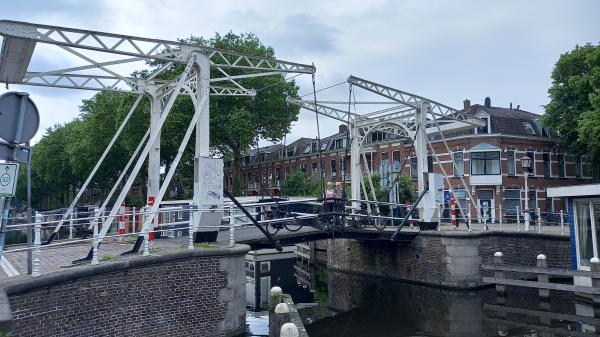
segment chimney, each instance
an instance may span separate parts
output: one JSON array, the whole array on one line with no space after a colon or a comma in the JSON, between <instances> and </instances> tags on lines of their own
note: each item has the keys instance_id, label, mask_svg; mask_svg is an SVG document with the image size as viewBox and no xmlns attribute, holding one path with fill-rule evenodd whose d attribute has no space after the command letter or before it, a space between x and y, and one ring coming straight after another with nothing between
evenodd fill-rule
<instances>
[{"instance_id":1,"label":"chimney","mask_svg":"<svg viewBox=\"0 0 600 337\"><path fill-rule=\"evenodd\" d=\"M485 100L484 106L489 108L490 106L491 108L491 101L490 97L486 97Z\"/></svg>"},{"instance_id":2,"label":"chimney","mask_svg":"<svg viewBox=\"0 0 600 337\"><path fill-rule=\"evenodd\" d=\"M510 106L510 110L512 110L513 109L513 105L511 101Z\"/></svg>"},{"instance_id":3,"label":"chimney","mask_svg":"<svg viewBox=\"0 0 600 337\"><path fill-rule=\"evenodd\" d=\"M463 102L464 106L464 110L467 111L470 109L471 103L469 99L465 99Z\"/></svg>"},{"instance_id":4,"label":"chimney","mask_svg":"<svg viewBox=\"0 0 600 337\"><path fill-rule=\"evenodd\" d=\"M348 129L347 125L345 124L340 124L339 126L338 133L346 133Z\"/></svg>"},{"instance_id":5,"label":"chimney","mask_svg":"<svg viewBox=\"0 0 600 337\"><path fill-rule=\"evenodd\" d=\"M520 105L517 105L516 110L519 110L520 109Z\"/></svg>"}]
</instances>

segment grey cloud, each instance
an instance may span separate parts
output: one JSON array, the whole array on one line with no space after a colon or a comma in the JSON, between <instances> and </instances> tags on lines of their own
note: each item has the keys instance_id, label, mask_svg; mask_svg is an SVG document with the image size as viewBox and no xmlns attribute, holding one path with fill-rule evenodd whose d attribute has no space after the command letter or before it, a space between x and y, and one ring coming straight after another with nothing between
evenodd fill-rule
<instances>
[{"instance_id":1,"label":"grey cloud","mask_svg":"<svg viewBox=\"0 0 600 337\"><path fill-rule=\"evenodd\" d=\"M287 54L298 53L309 53L313 54L317 53L330 53L338 50L336 43L339 30L336 28L320 21L317 17L305 14L299 14L287 16L279 26L273 27L277 30L267 36L268 41Z\"/></svg>"}]
</instances>

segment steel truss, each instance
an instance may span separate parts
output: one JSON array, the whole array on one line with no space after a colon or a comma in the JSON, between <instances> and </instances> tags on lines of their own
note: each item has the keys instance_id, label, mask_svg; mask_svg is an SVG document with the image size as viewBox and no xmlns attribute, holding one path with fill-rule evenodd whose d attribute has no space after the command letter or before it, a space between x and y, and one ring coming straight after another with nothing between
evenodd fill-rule
<instances>
[{"instance_id":1,"label":"steel truss","mask_svg":"<svg viewBox=\"0 0 600 337\"><path fill-rule=\"evenodd\" d=\"M98 249L97 245L106 235L121 205L146 159L148 157L149 181L148 194L156 197L155 202L144 221L144 230L147 236L156 210L159 206L194 129L196 133L196 158L209 155L209 96L256 96L256 90L242 86L238 80L263 76L284 75L289 73L314 74L315 66L249 55L208 47L170 41L70 28L4 20L0 20L0 35L4 36L0 60L0 82L37 86L126 93L148 96L151 101L151 120L150 127L140 142L99 211L103 212L124 179L124 184L114 202L114 206L104 220L93 251ZM192 100L195 112L168 172L161 185L159 172L160 164L160 132L178 95L188 95ZM86 65L40 71L29 71L29 65L37 43L54 46L86 62ZM70 207L53 231L57 233L108 153L139 102L139 97L84 184ZM136 77L117 71L114 67L132 63L149 61L161 61L165 63L146 77ZM185 70L173 80L162 80L157 77L175 64L185 64ZM225 69L236 69L246 71L242 74L231 75ZM217 70L220 77L210 78L210 67ZM194 180L195 196L199 176L195 175Z\"/></svg>"},{"instance_id":2,"label":"steel truss","mask_svg":"<svg viewBox=\"0 0 600 337\"><path fill-rule=\"evenodd\" d=\"M367 182L373 192L373 186L370 170L366 164L366 160L363 148L369 135L374 132L384 132L395 137L412 139L416 139L415 150L418 164L419 180L419 193L426 189L427 181L427 145L434 151L428 139L428 135L439 134L447 148L443 132L483 126L484 122L468 114L427 98L354 76L349 76L347 80L350 86L360 88L386 98L398 104L396 106L363 114L352 113L331 107L330 104L350 104L342 101L336 102L329 101L318 103L312 101L288 99L288 102L337 120L346 123L350 120L351 140L351 153L352 199L360 199L360 190L368 198L365 184L362 178L360 159L362 155L365 164ZM451 192L454 192L446 176L446 183ZM358 203L354 202L353 208L358 209ZM372 102L380 105L384 102ZM467 190L472 203L472 198Z\"/></svg>"}]
</instances>

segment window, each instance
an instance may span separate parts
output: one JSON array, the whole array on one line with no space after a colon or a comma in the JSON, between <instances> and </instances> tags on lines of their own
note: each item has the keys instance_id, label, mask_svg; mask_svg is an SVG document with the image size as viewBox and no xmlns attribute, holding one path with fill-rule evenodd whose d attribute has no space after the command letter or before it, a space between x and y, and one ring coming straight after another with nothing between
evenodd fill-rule
<instances>
[{"instance_id":1,"label":"window","mask_svg":"<svg viewBox=\"0 0 600 337\"><path fill-rule=\"evenodd\" d=\"M432 155L428 155L427 160L427 168L428 172L432 173L433 171L433 157Z\"/></svg>"},{"instance_id":2,"label":"window","mask_svg":"<svg viewBox=\"0 0 600 337\"><path fill-rule=\"evenodd\" d=\"M516 172L515 165L515 151L513 150L509 150L507 153L507 163L508 175L511 176L515 176Z\"/></svg>"},{"instance_id":3,"label":"window","mask_svg":"<svg viewBox=\"0 0 600 337\"><path fill-rule=\"evenodd\" d=\"M467 207L471 207L470 206L467 202L467 195L465 190L463 189L455 189L454 192L454 196L455 200L459 203L461 208L465 211L463 212L468 213ZM457 208L458 210L458 206L457 204ZM449 204L448 207L449 209Z\"/></svg>"},{"instance_id":4,"label":"window","mask_svg":"<svg viewBox=\"0 0 600 337\"><path fill-rule=\"evenodd\" d=\"M312 169L312 175L317 175L318 173L318 164L317 162L313 162L311 163Z\"/></svg>"},{"instance_id":5,"label":"window","mask_svg":"<svg viewBox=\"0 0 600 337\"><path fill-rule=\"evenodd\" d=\"M578 156L576 157L575 166L575 170L576 178L582 178L582 161L580 156Z\"/></svg>"},{"instance_id":6,"label":"window","mask_svg":"<svg viewBox=\"0 0 600 337\"><path fill-rule=\"evenodd\" d=\"M339 160L339 164L340 172L341 174L345 174L345 167L344 158L340 158Z\"/></svg>"},{"instance_id":7,"label":"window","mask_svg":"<svg viewBox=\"0 0 600 337\"><path fill-rule=\"evenodd\" d=\"M528 122L522 122L523 128L524 126L525 132L529 135L537 136L537 133L533 124L534 123Z\"/></svg>"},{"instance_id":8,"label":"window","mask_svg":"<svg viewBox=\"0 0 600 337\"><path fill-rule=\"evenodd\" d=\"M382 164L384 165L388 165L389 163L389 154L386 152L382 152L381 155Z\"/></svg>"},{"instance_id":9,"label":"window","mask_svg":"<svg viewBox=\"0 0 600 337\"><path fill-rule=\"evenodd\" d=\"M306 165L305 163L301 163L300 168L301 172L306 173L307 169Z\"/></svg>"},{"instance_id":10,"label":"window","mask_svg":"<svg viewBox=\"0 0 600 337\"><path fill-rule=\"evenodd\" d=\"M558 154L558 173L559 177L564 178L565 176L565 158L564 154Z\"/></svg>"},{"instance_id":11,"label":"window","mask_svg":"<svg viewBox=\"0 0 600 337\"><path fill-rule=\"evenodd\" d=\"M366 163L368 167L368 169L372 171L373 169L373 158L372 153L366 153L365 156L367 162Z\"/></svg>"},{"instance_id":12,"label":"window","mask_svg":"<svg viewBox=\"0 0 600 337\"><path fill-rule=\"evenodd\" d=\"M311 149L310 151L314 153L315 151L316 153L318 149L317 145L319 145L315 142L314 141L311 145Z\"/></svg>"},{"instance_id":13,"label":"window","mask_svg":"<svg viewBox=\"0 0 600 337\"><path fill-rule=\"evenodd\" d=\"M464 157L463 152L455 152L453 155L453 169L454 175L455 177L459 177L464 175Z\"/></svg>"},{"instance_id":14,"label":"window","mask_svg":"<svg viewBox=\"0 0 600 337\"><path fill-rule=\"evenodd\" d=\"M337 160L333 159L330 164L331 164L331 176L334 177L336 176L337 172Z\"/></svg>"},{"instance_id":15,"label":"window","mask_svg":"<svg viewBox=\"0 0 600 337\"><path fill-rule=\"evenodd\" d=\"M545 177L551 177L551 158L549 153L543 153L544 174Z\"/></svg>"},{"instance_id":16,"label":"window","mask_svg":"<svg viewBox=\"0 0 600 337\"><path fill-rule=\"evenodd\" d=\"M471 152L471 175L495 175L500 174L500 153L497 151L493 151L489 152Z\"/></svg>"},{"instance_id":17,"label":"window","mask_svg":"<svg viewBox=\"0 0 600 337\"><path fill-rule=\"evenodd\" d=\"M262 273L266 273L270 272L270 261L262 261L264 262L259 262L260 264L260 272Z\"/></svg>"},{"instance_id":18,"label":"window","mask_svg":"<svg viewBox=\"0 0 600 337\"><path fill-rule=\"evenodd\" d=\"M593 233L592 211L590 207L591 202L586 200L584 201L575 201L575 217L577 241L577 253L579 266L590 267L590 260L594 255L594 243L593 236L597 233ZM596 216L594 220L598 220L598 213L594 212ZM594 204L599 205L596 201Z\"/></svg>"},{"instance_id":19,"label":"window","mask_svg":"<svg viewBox=\"0 0 600 337\"><path fill-rule=\"evenodd\" d=\"M490 133L490 118L488 117L484 117L480 119L483 121L484 121L485 125L476 129L476 134L486 134Z\"/></svg>"},{"instance_id":20,"label":"window","mask_svg":"<svg viewBox=\"0 0 600 337\"><path fill-rule=\"evenodd\" d=\"M410 174L411 178L415 180L418 179L418 171L417 158L415 157L411 157L410 160Z\"/></svg>"},{"instance_id":21,"label":"window","mask_svg":"<svg viewBox=\"0 0 600 337\"><path fill-rule=\"evenodd\" d=\"M395 151L392 153L393 165L393 171L399 171L401 163L400 162L400 151Z\"/></svg>"},{"instance_id":22,"label":"window","mask_svg":"<svg viewBox=\"0 0 600 337\"><path fill-rule=\"evenodd\" d=\"M537 190L533 189L531 190L530 188L529 193L529 206L530 210L538 211L537 210Z\"/></svg>"},{"instance_id":23,"label":"window","mask_svg":"<svg viewBox=\"0 0 600 337\"><path fill-rule=\"evenodd\" d=\"M518 189L506 189L504 192L504 212L506 216L516 216L517 212L517 206L520 206L520 201L521 191Z\"/></svg>"},{"instance_id":24,"label":"window","mask_svg":"<svg viewBox=\"0 0 600 337\"><path fill-rule=\"evenodd\" d=\"M287 155L285 156L289 157L294 155L294 149L287 149Z\"/></svg>"}]
</instances>

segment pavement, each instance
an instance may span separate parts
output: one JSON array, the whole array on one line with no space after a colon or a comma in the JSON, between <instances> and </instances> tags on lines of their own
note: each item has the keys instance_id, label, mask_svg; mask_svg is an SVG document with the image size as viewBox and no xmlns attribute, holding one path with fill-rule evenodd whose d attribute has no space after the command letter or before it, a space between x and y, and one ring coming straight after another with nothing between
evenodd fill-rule
<instances>
[{"instance_id":1,"label":"pavement","mask_svg":"<svg viewBox=\"0 0 600 337\"><path fill-rule=\"evenodd\" d=\"M73 261L84 258L91 248L91 242L67 244L53 246L42 246L41 252L41 266L40 270L42 274L63 270L77 265ZM0 281L7 279L17 279L31 276L27 275L27 251L10 252L10 250L18 247L8 247L0 261ZM122 241L117 238L105 239L99 250L99 257L100 263L111 261L135 258L141 255L142 247L139 254L123 256L121 254L132 249L135 237L131 236ZM152 255L160 255L188 249L188 236L176 238L162 238L150 242L150 251ZM450 234L454 233L464 235L486 233L482 224L473 223L470 233L462 222L457 230L449 224L441 224L439 234ZM241 243L265 237L256 227L247 227L235 230L235 241ZM516 224L493 224L488 226L490 231L516 232L525 233L523 223L518 228ZM542 234L569 236L569 228L565 226L563 234L561 226L544 226L540 229ZM290 232L284 229L280 230L275 237L279 239L305 233L319 232L313 227L302 227L298 232ZM229 241L229 231L225 230L219 232L216 245L226 245ZM538 233L538 228L532 226L529 233L534 235ZM403 230L412 231L418 231L417 227L413 228L406 226ZM394 231L396 227L387 227L384 231ZM366 228L365 231L377 231L373 228Z\"/></svg>"}]
</instances>

